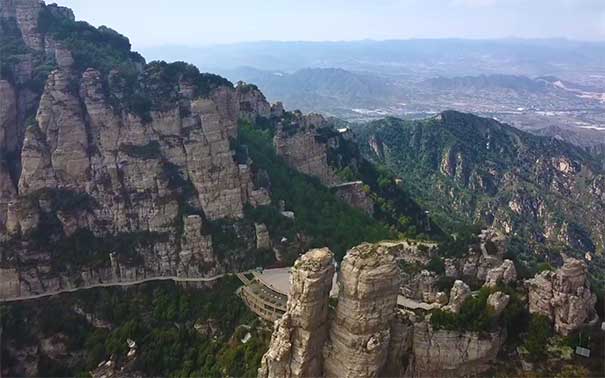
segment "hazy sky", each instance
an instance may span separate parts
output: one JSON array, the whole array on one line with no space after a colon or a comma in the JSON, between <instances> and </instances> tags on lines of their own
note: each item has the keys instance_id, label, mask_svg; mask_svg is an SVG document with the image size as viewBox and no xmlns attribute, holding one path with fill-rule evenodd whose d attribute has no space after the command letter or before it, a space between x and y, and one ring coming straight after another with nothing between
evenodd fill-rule
<instances>
[{"instance_id":1,"label":"hazy sky","mask_svg":"<svg viewBox=\"0 0 605 378\"><path fill-rule=\"evenodd\" d=\"M590 40L605 40L605 0L362 0L144 0L53 0L74 9L77 19L83 19L97 26L107 25L128 36L136 49L167 44L196 45L262 40L340 40L453 37L471 38L526 37L561 37Z\"/></svg>"}]
</instances>

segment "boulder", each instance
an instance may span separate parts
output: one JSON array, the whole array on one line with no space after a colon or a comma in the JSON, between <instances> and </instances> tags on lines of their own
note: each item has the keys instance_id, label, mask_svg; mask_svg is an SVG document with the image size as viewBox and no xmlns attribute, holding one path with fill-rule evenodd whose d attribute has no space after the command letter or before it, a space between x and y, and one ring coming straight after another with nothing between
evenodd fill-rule
<instances>
[{"instance_id":1,"label":"boulder","mask_svg":"<svg viewBox=\"0 0 605 378\"><path fill-rule=\"evenodd\" d=\"M490 306L493 312L494 316L499 316L504 310L508 304L510 300L510 296L502 292L498 291L490 294L487 300L487 305Z\"/></svg>"},{"instance_id":2,"label":"boulder","mask_svg":"<svg viewBox=\"0 0 605 378\"><path fill-rule=\"evenodd\" d=\"M456 280L450 292L450 296L448 304L445 309L455 313L458 313L466 300L471 297L471 290L467 284L460 280Z\"/></svg>"},{"instance_id":3,"label":"boulder","mask_svg":"<svg viewBox=\"0 0 605 378\"><path fill-rule=\"evenodd\" d=\"M503 262L499 267L491 269L487 272L486 278L484 286L491 287L495 287L498 283L509 284L517 280L517 273L513 262L509 259L503 261Z\"/></svg>"}]
</instances>

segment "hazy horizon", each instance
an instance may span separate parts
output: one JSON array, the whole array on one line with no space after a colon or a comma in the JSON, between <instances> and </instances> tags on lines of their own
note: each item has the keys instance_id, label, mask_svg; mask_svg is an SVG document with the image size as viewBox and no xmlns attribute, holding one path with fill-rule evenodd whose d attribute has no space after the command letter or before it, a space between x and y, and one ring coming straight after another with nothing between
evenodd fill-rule
<instances>
[{"instance_id":1,"label":"hazy horizon","mask_svg":"<svg viewBox=\"0 0 605 378\"><path fill-rule=\"evenodd\" d=\"M141 49L173 45L190 47L257 42L338 42L425 39L562 39L584 41L605 41L605 0L534 0L530 2L521 0L380 0L372 1L350 0L336 0L329 3L313 0L304 2L268 0L261 3L241 0L220 3L204 1L180 0L178 8L173 2L140 0L92 2L84 0L58 0L59 4L72 8L78 20L85 20L96 26L106 25L129 37L135 49Z\"/></svg>"}]
</instances>

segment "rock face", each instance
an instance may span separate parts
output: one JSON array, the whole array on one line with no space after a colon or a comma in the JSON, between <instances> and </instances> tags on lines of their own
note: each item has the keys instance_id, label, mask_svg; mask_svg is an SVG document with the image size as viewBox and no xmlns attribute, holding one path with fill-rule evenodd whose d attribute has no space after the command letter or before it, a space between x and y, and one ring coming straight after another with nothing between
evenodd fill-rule
<instances>
[{"instance_id":1,"label":"rock face","mask_svg":"<svg viewBox=\"0 0 605 378\"><path fill-rule=\"evenodd\" d=\"M414 350L410 371L411 375L415 377L437 377L469 375L480 373L486 370L489 362L495 359L505 339L503 332L498 333L482 334L470 332L461 333L456 331L434 330L428 322L414 324L413 342Z\"/></svg>"},{"instance_id":2,"label":"rock face","mask_svg":"<svg viewBox=\"0 0 605 378\"><path fill-rule=\"evenodd\" d=\"M257 249L270 249L271 247L271 241L269 233L267 228L265 224L255 224L256 244Z\"/></svg>"},{"instance_id":3,"label":"rock face","mask_svg":"<svg viewBox=\"0 0 605 378\"><path fill-rule=\"evenodd\" d=\"M393 256L383 247L367 244L351 249L343 260L339 276L339 295L335 318L331 323L329 337L324 348L324 373L326 377L375 377L381 374L387 360L391 338L391 323L394 318L400 278L399 269Z\"/></svg>"},{"instance_id":4,"label":"rock face","mask_svg":"<svg viewBox=\"0 0 605 378\"><path fill-rule=\"evenodd\" d=\"M287 164L305 174L319 178L322 183L327 186L333 186L341 182L333 168L329 164L328 159L329 135L323 135L322 132L326 132L327 121L321 115L315 114L303 115L299 113L295 113L296 119L289 123L284 123L279 127L274 139L274 144L277 154L283 158Z\"/></svg>"},{"instance_id":5,"label":"rock face","mask_svg":"<svg viewBox=\"0 0 605 378\"><path fill-rule=\"evenodd\" d=\"M508 304L510 300L510 296L499 291L490 294L487 300L487 304L491 307L494 312L494 316L499 316L504 310Z\"/></svg>"},{"instance_id":6,"label":"rock face","mask_svg":"<svg viewBox=\"0 0 605 378\"><path fill-rule=\"evenodd\" d=\"M545 271L526 281L529 291L529 312L545 315L554 321L555 331L563 335L567 335L595 317L596 313L595 307L596 301L596 295L591 292L587 274L587 268L585 263L577 259L564 257L564 265L555 272Z\"/></svg>"},{"instance_id":7,"label":"rock face","mask_svg":"<svg viewBox=\"0 0 605 378\"><path fill-rule=\"evenodd\" d=\"M446 309L455 313L459 312L466 299L470 298L471 294L471 290L467 284L460 280L456 280L450 292L450 296L449 300L448 305Z\"/></svg>"},{"instance_id":8,"label":"rock face","mask_svg":"<svg viewBox=\"0 0 605 378\"><path fill-rule=\"evenodd\" d=\"M292 287L288 302L288 311L281 320L276 322L269 351L264 357L259 377L285 377L296 376L319 377L398 377L458 376L483 373L496 357L506 337L505 331L496 331L489 333L437 330L424 317L419 321L417 315L397 308L400 274L396 257L398 248L385 242L376 244L365 244L352 248L344 258L338 278L339 290L338 301L335 308L330 308L326 320L325 305L328 301L328 275L326 265L316 260L327 261L323 252L315 250L302 257L294 266L292 277ZM489 296L488 302L496 315L502 312L510 300L509 296L500 291ZM467 285L460 280L454 285L452 302L456 307L472 294ZM317 354L317 350L323 350L321 359ZM317 298L321 286L322 299ZM304 324L317 324L309 328ZM315 364L318 360L321 364L318 368ZM306 370L301 366L314 367Z\"/></svg>"},{"instance_id":9,"label":"rock face","mask_svg":"<svg viewBox=\"0 0 605 378\"><path fill-rule=\"evenodd\" d=\"M496 286L498 283L509 284L515 281L517 277L516 269L513 262L507 259L503 261L502 265L500 267L491 269L487 272L485 286L492 287Z\"/></svg>"},{"instance_id":10,"label":"rock face","mask_svg":"<svg viewBox=\"0 0 605 378\"><path fill-rule=\"evenodd\" d=\"M404 284L401 289L401 293L406 297L423 302L431 303L436 301L438 292L437 283L439 276L435 273L427 270L423 270L420 272L412 275L405 273L403 275Z\"/></svg>"},{"instance_id":11,"label":"rock face","mask_svg":"<svg viewBox=\"0 0 605 378\"><path fill-rule=\"evenodd\" d=\"M237 96L239 100L240 116L243 119L253 122L255 121L257 117L261 117L268 118L272 116L272 108L260 90L254 85L238 82L236 88Z\"/></svg>"},{"instance_id":12,"label":"rock face","mask_svg":"<svg viewBox=\"0 0 605 378\"><path fill-rule=\"evenodd\" d=\"M322 367L322 358L321 351L327 336L328 320L328 301L335 269L332 252L325 248L309 251L297 260L292 271L290 292L288 298L287 311L281 319L275 322L274 330L269 349L262 359L262 365L259 371L259 377L285 378L290 377L317 377L321 375Z\"/></svg>"},{"instance_id":13,"label":"rock face","mask_svg":"<svg viewBox=\"0 0 605 378\"><path fill-rule=\"evenodd\" d=\"M117 281L124 282L158 276L203 277L236 268L244 257L218 258L212 238L213 222L234 223L242 221L245 205L258 206L271 203L269 190L256 186L249 158L238 158L233 141L237 139L241 104L255 103L250 112L263 116L271 116L271 108L258 91L239 91L224 79L207 74L185 64L145 63L141 57L131 51L128 39L106 28L85 30L94 39L110 40L116 57L124 60L108 69L92 68L98 62L82 61L83 51L73 52L48 26L57 21L67 28L75 21L71 10L35 0L0 0L0 18L3 35L22 50L11 56L8 79L0 78L0 257L2 268L11 272L2 289L7 296L40 294L78 286ZM242 240L249 250L255 249L253 224L247 224ZM87 257L70 256L74 249L67 246L92 245ZM271 244L261 232L259 246ZM77 28L69 38L81 37ZM32 237L46 235L48 240Z\"/></svg>"},{"instance_id":14,"label":"rock face","mask_svg":"<svg viewBox=\"0 0 605 378\"><path fill-rule=\"evenodd\" d=\"M446 276L454 278L463 278L468 281L486 281L487 275L490 270L500 267L503 262L503 258L506 252L507 246L507 238L501 233L492 228L482 230L477 243L471 246L463 258L452 259L452 258L445 259ZM507 279L510 278L511 271L507 269ZM499 275L497 278L503 279Z\"/></svg>"},{"instance_id":15,"label":"rock face","mask_svg":"<svg viewBox=\"0 0 605 378\"><path fill-rule=\"evenodd\" d=\"M374 202L371 198L362 181L355 181L334 186L333 189L336 194L336 196L348 204L352 207L359 209L371 216L374 212Z\"/></svg>"}]
</instances>

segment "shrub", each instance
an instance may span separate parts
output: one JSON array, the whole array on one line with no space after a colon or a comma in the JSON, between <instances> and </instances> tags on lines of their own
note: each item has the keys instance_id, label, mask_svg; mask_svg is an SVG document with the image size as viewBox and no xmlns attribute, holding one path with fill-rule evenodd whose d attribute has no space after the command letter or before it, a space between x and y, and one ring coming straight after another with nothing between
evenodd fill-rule
<instances>
[{"instance_id":1,"label":"shrub","mask_svg":"<svg viewBox=\"0 0 605 378\"><path fill-rule=\"evenodd\" d=\"M433 257L429 262L427 266L427 269L441 275L445 273L445 264L442 258L438 257Z\"/></svg>"},{"instance_id":2,"label":"shrub","mask_svg":"<svg viewBox=\"0 0 605 378\"><path fill-rule=\"evenodd\" d=\"M549 318L543 315L533 314L529 323L528 332L524 346L528 353L528 359L532 361L538 361L543 360L546 356L546 348L548 340L553 334L552 323Z\"/></svg>"},{"instance_id":3,"label":"shrub","mask_svg":"<svg viewBox=\"0 0 605 378\"><path fill-rule=\"evenodd\" d=\"M161 158L161 147L158 141L151 141L144 145L120 144L119 149L122 152L131 157L146 160L158 159Z\"/></svg>"}]
</instances>

